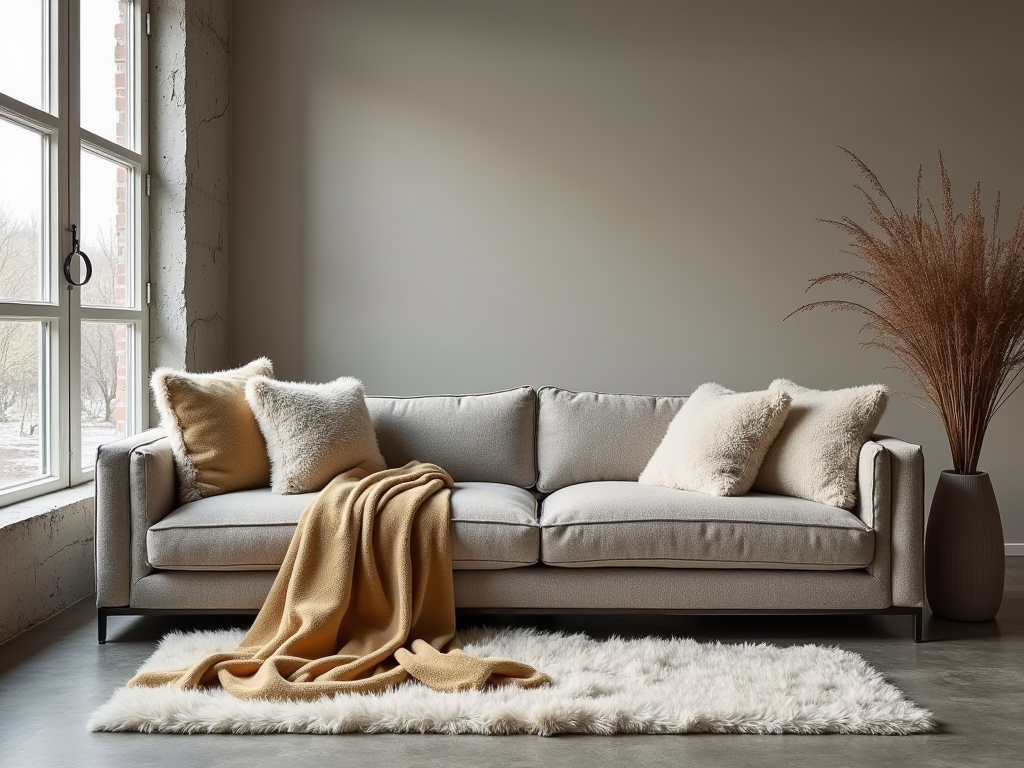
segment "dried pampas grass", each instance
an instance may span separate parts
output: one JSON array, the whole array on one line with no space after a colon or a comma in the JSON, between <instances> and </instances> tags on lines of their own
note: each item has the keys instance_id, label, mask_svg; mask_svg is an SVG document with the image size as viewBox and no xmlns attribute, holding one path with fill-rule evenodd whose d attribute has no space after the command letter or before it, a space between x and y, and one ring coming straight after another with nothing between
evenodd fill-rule
<instances>
[{"instance_id":1,"label":"dried pampas grass","mask_svg":"<svg viewBox=\"0 0 1024 768\"><path fill-rule=\"evenodd\" d=\"M1009 240L998 238L999 204L998 192L989 233L981 208L979 183L974 186L966 211L956 214L950 180L940 152L938 160L942 195L941 215L928 200L928 215L924 215L921 196L922 169L918 172L916 209L910 214L897 208L874 173L853 153L844 149L891 214L884 212L872 195L857 185L866 200L870 222L881 231L876 235L848 217L824 221L852 237L851 252L866 262L866 270L835 272L813 279L808 289L826 282L843 281L867 287L878 299L874 308L849 300L825 300L804 305L789 316L817 307L864 313L869 319L864 327L873 337L863 345L891 352L924 395L923 403L942 420L949 440L955 473L976 473L985 433L995 412L1021 386L1024 373L1024 209Z\"/></svg>"}]
</instances>

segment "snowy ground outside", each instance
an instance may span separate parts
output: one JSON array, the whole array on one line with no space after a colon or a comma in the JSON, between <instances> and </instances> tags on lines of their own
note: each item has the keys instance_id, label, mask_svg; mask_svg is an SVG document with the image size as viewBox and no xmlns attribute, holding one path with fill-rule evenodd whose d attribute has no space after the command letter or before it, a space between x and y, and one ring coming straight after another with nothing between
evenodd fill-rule
<instances>
[{"instance_id":1,"label":"snowy ground outside","mask_svg":"<svg viewBox=\"0 0 1024 768\"><path fill-rule=\"evenodd\" d=\"M41 450L39 434L19 436L20 421L0 422L0 488L24 482L40 476L40 458ZM115 425L107 422L84 422L82 429L82 466L88 468L94 464L97 449L99 445L117 438Z\"/></svg>"}]
</instances>

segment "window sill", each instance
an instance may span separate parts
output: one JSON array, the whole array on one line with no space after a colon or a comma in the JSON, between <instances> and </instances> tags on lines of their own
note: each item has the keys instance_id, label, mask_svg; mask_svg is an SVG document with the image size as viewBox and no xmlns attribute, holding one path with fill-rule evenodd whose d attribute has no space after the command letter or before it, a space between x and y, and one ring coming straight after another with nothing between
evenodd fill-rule
<instances>
[{"instance_id":1,"label":"window sill","mask_svg":"<svg viewBox=\"0 0 1024 768\"><path fill-rule=\"evenodd\" d=\"M30 499L17 502L5 507L0 508L0 531L24 521L39 516L45 515L74 505L94 496L94 482L91 481L80 485L41 495Z\"/></svg>"}]
</instances>

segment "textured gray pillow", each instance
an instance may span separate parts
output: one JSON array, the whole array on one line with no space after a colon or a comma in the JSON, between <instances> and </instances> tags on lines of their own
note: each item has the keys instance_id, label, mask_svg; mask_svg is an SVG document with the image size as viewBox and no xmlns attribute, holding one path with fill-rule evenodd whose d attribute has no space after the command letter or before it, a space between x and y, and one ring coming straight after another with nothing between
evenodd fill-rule
<instances>
[{"instance_id":1,"label":"textured gray pillow","mask_svg":"<svg viewBox=\"0 0 1024 768\"><path fill-rule=\"evenodd\" d=\"M254 376L246 383L246 397L266 442L270 461L272 490L279 494L295 494L322 490L336 475L361 466L372 472L385 470L385 462L381 455L364 398L362 382L346 376L325 384L282 382L262 376Z\"/></svg>"},{"instance_id":2,"label":"textured gray pillow","mask_svg":"<svg viewBox=\"0 0 1024 768\"><path fill-rule=\"evenodd\" d=\"M766 456L754 484L754 490L797 497L846 509L854 508L856 499L856 480L860 450L876 428L884 412L887 402L887 388L879 384L829 391L822 391L805 388L785 379L777 379L770 386L771 391L786 392L792 399L790 410L782 429Z\"/></svg>"},{"instance_id":3,"label":"textured gray pillow","mask_svg":"<svg viewBox=\"0 0 1024 768\"><path fill-rule=\"evenodd\" d=\"M456 482L493 482L529 488L536 482L535 447L536 394L532 387L524 386L512 390L483 394L404 397L385 397L371 396L366 399L382 453L389 467L400 467L413 459L436 464L444 468Z\"/></svg>"},{"instance_id":4,"label":"textured gray pillow","mask_svg":"<svg viewBox=\"0 0 1024 768\"><path fill-rule=\"evenodd\" d=\"M580 392L548 386L538 390L539 408L537 442L538 475L537 490L551 492L575 484L600 481L635 481L654 453L673 419L686 401L686 397Z\"/></svg>"},{"instance_id":5,"label":"textured gray pillow","mask_svg":"<svg viewBox=\"0 0 1024 768\"><path fill-rule=\"evenodd\" d=\"M700 492L717 496L744 495L751 487L766 453L782 426L790 405L790 397L785 391L778 389L756 392L736 393L712 382L697 389L672 421L664 438L639 478L640 483Z\"/></svg>"}]
</instances>

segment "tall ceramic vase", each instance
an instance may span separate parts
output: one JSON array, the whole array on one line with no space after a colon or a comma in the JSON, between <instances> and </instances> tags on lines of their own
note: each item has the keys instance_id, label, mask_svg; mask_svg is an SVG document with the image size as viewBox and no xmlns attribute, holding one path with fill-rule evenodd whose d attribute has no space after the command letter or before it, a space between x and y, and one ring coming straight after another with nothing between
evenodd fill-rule
<instances>
[{"instance_id":1,"label":"tall ceramic vase","mask_svg":"<svg viewBox=\"0 0 1024 768\"><path fill-rule=\"evenodd\" d=\"M942 472L936 488L927 525L925 555L926 589L929 603L934 613L945 618L963 621L986 621L995 618L1001 603L1004 585L1005 565L1004 543L999 511L989 475L983 472L971 475L954 473L948 470Z\"/></svg>"}]
</instances>

